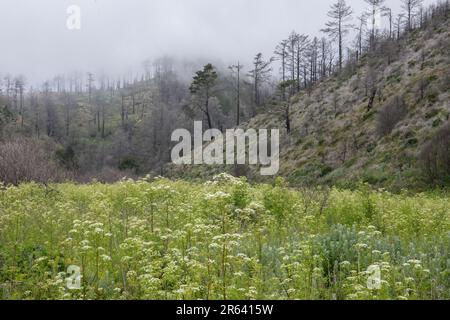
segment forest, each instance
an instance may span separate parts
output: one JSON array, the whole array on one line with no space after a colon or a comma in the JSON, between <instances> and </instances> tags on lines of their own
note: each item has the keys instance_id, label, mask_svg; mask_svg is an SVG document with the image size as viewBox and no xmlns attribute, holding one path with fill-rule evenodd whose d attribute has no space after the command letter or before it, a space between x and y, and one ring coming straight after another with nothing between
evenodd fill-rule
<instances>
[{"instance_id":1,"label":"forest","mask_svg":"<svg viewBox=\"0 0 450 320\"><path fill-rule=\"evenodd\" d=\"M106 182L113 182L125 177L137 177L152 173L169 176L174 175L170 166L171 132L178 128L193 129L193 120L204 121L204 127L223 130L235 127L248 127L257 116L276 121L279 128L283 129L286 142L285 149L298 147L296 140L312 135L307 126L316 121L317 131L335 124L325 124L320 115L308 115L313 120L296 126L296 109L306 109L311 101L300 101L303 96L323 98L323 87L330 90L329 101L322 99L328 112L349 121L349 109L354 102L346 91L340 95L328 82L334 81L344 88L356 73L360 85L361 99L368 109L363 116L369 118L378 112L376 138L388 135L400 121L409 116L407 109L423 103L406 101L408 93L415 97L417 89L422 99L443 107L426 114L435 121L434 128L442 127L441 134L445 142L449 130L444 128L449 115L447 91L448 87L448 73L425 75L426 55L443 55L439 66L430 66L435 71L448 67L448 39L445 33L448 29L439 30L441 24L448 26L448 3L444 2L424 9L420 1L404 1L403 11L396 17L383 1L367 1L371 10L357 17L344 1L337 1L328 12L329 21L321 31L322 37L311 37L294 31L276 45L272 57L265 57L260 53L255 55L252 65L244 67L239 61L229 66L219 62L215 64L164 57L143 62L141 73L114 78L104 75L75 73L58 75L39 86L27 85L25 76L2 75L0 86L0 151L0 176L5 183L17 184L22 181L57 182L69 180L85 182L95 179ZM428 177L426 184L444 184L448 175L448 143L439 150L427 145L433 140L428 135L413 148L420 166L431 153L435 153L436 169L429 163L424 170L433 170L428 175L442 177ZM388 75L383 78L382 70L397 62L404 64L421 64L424 75L414 80L412 92L397 92L396 97L389 97L382 92L391 86L392 78L400 75ZM415 44L410 43L418 33L425 37L442 35L436 49L444 51L426 53L423 48L417 61L401 61L404 51ZM247 167L224 169L255 179ZM378 15L382 15L388 23L386 30L377 27ZM339 169L343 164L323 164L328 170ZM404 187L415 187L414 183L405 182ZM320 137L319 145L314 148L320 155ZM441 85L435 86L436 80L442 81ZM320 114L325 113L319 105Z\"/></svg>"}]
</instances>

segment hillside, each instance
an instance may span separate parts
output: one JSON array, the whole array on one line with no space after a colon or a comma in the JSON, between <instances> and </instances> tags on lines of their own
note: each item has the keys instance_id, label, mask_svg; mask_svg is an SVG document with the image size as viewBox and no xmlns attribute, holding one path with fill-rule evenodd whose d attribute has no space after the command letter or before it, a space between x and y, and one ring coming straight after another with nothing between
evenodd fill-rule
<instances>
[{"instance_id":1,"label":"hillside","mask_svg":"<svg viewBox=\"0 0 450 320\"><path fill-rule=\"evenodd\" d=\"M144 77L120 78L96 76L96 81L91 83L81 75L58 76L44 83L41 89L25 91L25 79L7 75L4 83L0 81L0 181L15 184L21 181L64 181L67 176L82 183L95 179L105 182L113 182L121 179L125 176L135 178L152 172L163 173L162 168L170 161L171 133L178 128L191 128L194 120L202 117L201 112L190 104L189 84L193 74L201 67L201 62L181 61L167 57L155 59ZM216 66L222 77L216 81L218 87L209 103L215 127L232 127L236 118L234 107L234 81L225 66ZM251 84L241 84L241 118L249 119L251 110L246 107L251 99ZM33 174L43 167L50 169L40 174ZM51 173L64 170L63 175Z\"/></svg>"},{"instance_id":2,"label":"hillside","mask_svg":"<svg viewBox=\"0 0 450 320\"><path fill-rule=\"evenodd\" d=\"M420 20L409 30L404 23L397 26L397 31L385 30L371 38L367 32L360 31L361 44L355 47L347 36L345 57L340 56L343 66L337 61L335 40L312 37L293 32L284 41L284 67L280 60L280 43L275 48L274 58L257 53L251 64L228 67L217 61L212 65L209 60L178 59L166 56L143 62L141 73L121 76L84 73L60 75L43 83L41 87L27 89L26 77L6 75L0 80L0 180L7 184L17 184L28 181L45 182L62 182L68 180L114 182L126 177L135 178L149 174L203 180L223 171L246 176L252 181L274 180L261 177L258 167L240 166L201 166L179 167L171 165L172 133L181 127L193 132L194 121L203 121L205 131L208 126L223 131L238 124L245 129L281 129L281 146L280 172L293 186L314 185L331 185L353 187L361 182L396 191L403 189L423 190L450 185L449 66L450 62L449 7L444 3L429 8ZM200 80L198 90L191 90L196 79L201 80L208 65L213 76L207 91ZM293 47L287 46L290 38ZM291 59L286 58L290 49Z\"/></svg>"},{"instance_id":3,"label":"hillside","mask_svg":"<svg viewBox=\"0 0 450 320\"><path fill-rule=\"evenodd\" d=\"M448 163L449 141L448 121L450 114L450 28L448 19L442 24L431 26L424 30L416 30L397 42L386 40L379 44L375 52L349 64L341 74L329 78L293 97L290 102L291 134L287 134L286 129L282 134L280 174L286 177L293 185L314 184L333 184L349 186L361 181L377 186L398 189L409 187L421 188L427 185L448 184L444 172L427 172L425 160L427 147L439 136L443 137L441 144ZM265 111L245 124L244 128L285 128L285 119L276 112L280 107L280 101L267 106ZM231 168L210 168L205 171L203 167L192 167L186 172L183 167L183 176L196 177L210 176L219 171ZM257 168L243 168L246 175L258 180ZM371 95L373 99L373 105L369 107Z\"/></svg>"}]
</instances>

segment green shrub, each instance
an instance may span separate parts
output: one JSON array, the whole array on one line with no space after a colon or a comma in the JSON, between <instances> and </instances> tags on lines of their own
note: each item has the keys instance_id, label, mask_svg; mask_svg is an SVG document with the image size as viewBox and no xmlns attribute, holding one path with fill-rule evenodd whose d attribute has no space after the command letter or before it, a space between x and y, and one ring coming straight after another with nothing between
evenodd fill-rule
<instances>
[{"instance_id":1,"label":"green shrub","mask_svg":"<svg viewBox=\"0 0 450 320\"><path fill-rule=\"evenodd\" d=\"M122 160L121 160L118 167L121 171L131 170L138 171L140 166L137 160L133 158L126 158Z\"/></svg>"}]
</instances>

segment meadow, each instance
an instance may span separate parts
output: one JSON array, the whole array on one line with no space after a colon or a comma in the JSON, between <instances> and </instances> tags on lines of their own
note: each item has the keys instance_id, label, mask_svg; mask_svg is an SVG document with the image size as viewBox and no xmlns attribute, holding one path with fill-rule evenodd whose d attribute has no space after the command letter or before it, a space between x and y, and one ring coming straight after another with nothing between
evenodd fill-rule
<instances>
[{"instance_id":1,"label":"meadow","mask_svg":"<svg viewBox=\"0 0 450 320\"><path fill-rule=\"evenodd\" d=\"M450 300L450 195L443 191L414 194L405 193L395 194L361 185L355 190L343 190L335 188L291 189L280 178L272 185L251 185L247 181L222 174L205 184L162 179L125 180L111 185L96 183L78 185L69 183L45 186L31 183L15 187L0 186L0 299L239 299L336 299L340 300L393 299L407 300L423 299ZM80 287L69 289L71 266L77 266L81 272ZM373 270L378 270L380 278L373 279Z\"/></svg>"}]
</instances>

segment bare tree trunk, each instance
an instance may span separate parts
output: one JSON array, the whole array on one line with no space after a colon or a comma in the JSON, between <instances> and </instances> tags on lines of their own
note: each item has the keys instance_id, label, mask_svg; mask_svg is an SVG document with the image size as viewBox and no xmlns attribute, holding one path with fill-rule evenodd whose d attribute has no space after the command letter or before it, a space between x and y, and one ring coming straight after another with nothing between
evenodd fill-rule
<instances>
[{"instance_id":1,"label":"bare tree trunk","mask_svg":"<svg viewBox=\"0 0 450 320\"><path fill-rule=\"evenodd\" d=\"M125 126L125 108L124 103L125 103L124 99L124 95L122 95L121 113L122 128L123 127Z\"/></svg>"},{"instance_id":2,"label":"bare tree trunk","mask_svg":"<svg viewBox=\"0 0 450 320\"><path fill-rule=\"evenodd\" d=\"M241 125L240 124L240 65L238 61L238 67L237 84L237 126Z\"/></svg>"},{"instance_id":3,"label":"bare tree trunk","mask_svg":"<svg viewBox=\"0 0 450 320\"><path fill-rule=\"evenodd\" d=\"M102 128L101 130L102 134L102 138L105 138L105 106L103 103L102 108Z\"/></svg>"},{"instance_id":4,"label":"bare tree trunk","mask_svg":"<svg viewBox=\"0 0 450 320\"><path fill-rule=\"evenodd\" d=\"M285 118L286 116L286 127L288 135L291 133L291 129L290 112L290 103L288 100L287 104L285 112L286 110Z\"/></svg>"},{"instance_id":5,"label":"bare tree trunk","mask_svg":"<svg viewBox=\"0 0 450 320\"><path fill-rule=\"evenodd\" d=\"M205 107L205 111L207 118L209 129L211 129L213 128L211 116L209 108L209 89L207 89L206 96Z\"/></svg>"}]
</instances>

